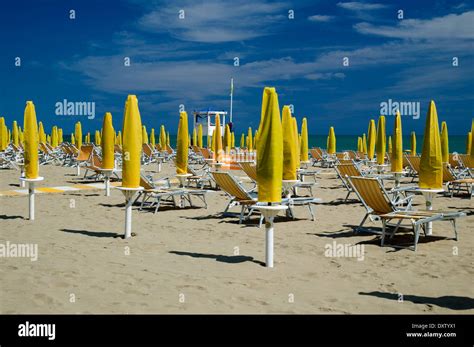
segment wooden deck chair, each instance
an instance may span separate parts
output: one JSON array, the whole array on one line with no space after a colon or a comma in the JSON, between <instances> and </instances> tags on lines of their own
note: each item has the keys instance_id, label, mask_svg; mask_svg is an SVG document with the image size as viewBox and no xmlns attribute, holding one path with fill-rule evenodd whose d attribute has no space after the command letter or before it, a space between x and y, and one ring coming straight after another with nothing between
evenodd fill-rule
<instances>
[{"instance_id":1,"label":"wooden deck chair","mask_svg":"<svg viewBox=\"0 0 474 347\"><path fill-rule=\"evenodd\" d=\"M207 184L212 190L213 186L212 182L214 182L208 171L201 170L201 171L197 170L189 165L187 167L187 173L191 174L193 176L188 177L187 179L190 183L194 183L196 186L196 188L200 188L203 189Z\"/></svg>"},{"instance_id":2,"label":"wooden deck chair","mask_svg":"<svg viewBox=\"0 0 474 347\"><path fill-rule=\"evenodd\" d=\"M343 184L343 185L347 190L348 192L344 200L345 201L347 201L350 194L354 192L352 186L349 181L348 177L354 176L355 177L362 176L360 171L359 170L354 164L352 161L351 163L335 165L335 169L338 176L341 180Z\"/></svg>"},{"instance_id":3,"label":"wooden deck chair","mask_svg":"<svg viewBox=\"0 0 474 347\"><path fill-rule=\"evenodd\" d=\"M403 221L410 221L414 235L413 249L416 250L420 232L420 228L424 229L428 222L441 221L450 221L453 225L456 241L457 239L456 218L466 215L461 212L418 211L412 210L411 204L413 196L406 197L404 202L400 200L396 201L391 199L378 178L355 177L350 177L349 181L365 207L367 212L359 226L360 229L368 217L376 217L370 220L380 219L383 223L381 242L381 246L384 246L385 238L387 234L392 238L399 228ZM399 220L394 226L394 230L390 233L387 232L387 227L392 220Z\"/></svg>"},{"instance_id":4,"label":"wooden deck chair","mask_svg":"<svg viewBox=\"0 0 474 347\"><path fill-rule=\"evenodd\" d=\"M151 145L149 144L144 143L143 145L142 143L142 162L145 166L146 165L150 164L156 161L155 154Z\"/></svg>"},{"instance_id":5,"label":"wooden deck chair","mask_svg":"<svg viewBox=\"0 0 474 347\"><path fill-rule=\"evenodd\" d=\"M86 164L89 160L92 154L93 148L93 146L91 145L82 145L75 160L76 160L76 165L86 165Z\"/></svg>"},{"instance_id":6,"label":"wooden deck chair","mask_svg":"<svg viewBox=\"0 0 474 347\"><path fill-rule=\"evenodd\" d=\"M463 154L458 154L458 159L462 165L462 166L465 170L470 171L474 169L474 160L469 156L471 155Z\"/></svg>"},{"instance_id":7,"label":"wooden deck chair","mask_svg":"<svg viewBox=\"0 0 474 347\"><path fill-rule=\"evenodd\" d=\"M473 194L474 179L471 177L459 177L455 174L447 163L443 163L443 181L446 185L447 191L450 196L453 197L455 189L458 194L462 191L466 191L472 199Z\"/></svg>"},{"instance_id":8,"label":"wooden deck chair","mask_svg":"<svg viewBox=\"0 0 474 347\"><path fill-rule=\"evenodd\" d=\"M251 161L243 161L238 163L241 168L245 173L252 181L253 183L257 184L257 172L255 162Z\"/></svg>"}]
</instances>

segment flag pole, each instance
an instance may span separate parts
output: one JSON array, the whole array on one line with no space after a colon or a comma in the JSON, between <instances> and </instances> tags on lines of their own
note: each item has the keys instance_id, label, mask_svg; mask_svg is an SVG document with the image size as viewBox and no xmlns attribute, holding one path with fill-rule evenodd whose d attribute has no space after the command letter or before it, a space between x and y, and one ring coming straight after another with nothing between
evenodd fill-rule
<instances>
[{"instance_id":1,"label":"flag pole","mask_svg":"<svg viewBox=\"0 0 474 347\"><path fill-rule=\"evenodd\" d=\"M233 78L231 78L231 85L230 102L230 118L229 120L232 125L233 106Z\"/></svg>"}]
</instances>

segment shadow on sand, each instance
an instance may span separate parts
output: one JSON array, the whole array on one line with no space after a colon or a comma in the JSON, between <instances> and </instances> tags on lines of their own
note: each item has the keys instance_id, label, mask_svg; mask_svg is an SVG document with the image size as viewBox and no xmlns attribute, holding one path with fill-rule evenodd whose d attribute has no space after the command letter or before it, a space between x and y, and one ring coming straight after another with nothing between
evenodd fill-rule
<instances>
[{"instance_id":1,"label":"shadow on sand","mask_svg":"<svg viewBox=\"0 0 474 347\"><path fill-rule=\"evenodd\" d=\"M121 234L119 234L111 232L102 232L92 231L82 230L64 229L60 229L61 231L69 233L87 235L85 236L95 237L106 238L104 237L117 238L121 238L124 236Z\"/></svg>"},{"instance_id":2,"label":"shadow on sand","mask_svg":"<svg viewBox=\"0 0 474 347\"><path fill-rule=\"evenodd\" d=\"M189 256L195 258L200 258L213 259L219 262L222 262L230 264L236 264L246 262L252 262L265 267L265 263L260 261L254 260L254 258L249 256L238 255L234 256L230 256L211 254L195 253L191 252L175 251L168 252L177 255Z\"/></svg>"},{"instance_id":3,"label":"shadow on sand","mask_svg":"<svg viewBox=\"0 0 474 347\"><path fill-rule=\"evenodd\" d=\"M474 309L474 299L469 297L453 296L432 297L413 295L407 295L403 294L403 300L412 302L416 304L435 305L437 306L454 310L463 310ZM386 299L397 301L400 299L398 294L376 291L371 292L359 292L359 295L373 296Z\"/></svg>"}]
</instances>

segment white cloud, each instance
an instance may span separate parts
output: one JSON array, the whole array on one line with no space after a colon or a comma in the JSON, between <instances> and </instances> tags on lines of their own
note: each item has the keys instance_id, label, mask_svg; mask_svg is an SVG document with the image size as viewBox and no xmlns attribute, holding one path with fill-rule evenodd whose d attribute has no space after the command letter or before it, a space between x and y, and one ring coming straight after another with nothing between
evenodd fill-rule
<instances>
[{"instance_id":1,"label":"white cloud","mask_svg":"<svg viewBox=\"0 0 474 347\"><path fill-rule=\"evenodd\" d=\"M203 2L189 1L177 5L160 5L154 10L143 16L138 23L140 28L149 32L168 33L175 38L186 41L214 43L246 40L269 34L282 20L287 20L284 2L269 2L262 0L234 0L231 7L227 2L220 0L211 0ZM179 10L184 10L184 19L179 18Z\"/></svg>"},{"instance_id":2,"label":"white cloud","mask_svg":"<svg viewBox=\"0 0 474 347\"><path fill-rule=\"evenodd\" d=\"M385 8L388 6L383 4L377 3L372 3L352 2L340 2L336 4L338 6L345 9L355 11L364 11L375 10Z\"/></svg>"},{"instance_id":3,"label":"white cloud","mask_svg":"<svg viewBox=\"0 0 474 347\"><path fill-rule=\"evenodd\" d=\"M377 26L367 23L357 23L354 27L359 33L368 34L393 38L414 39L474 39L474 11L470 11L458 15L454 14L450 14L446 16L426 20L414 19L408 19L400 21L397 26Z\"/></svg>"},{"instance_id":4,"label":"white cloud","mask_svg":"<svg viewBox=\"0 0 474 347\"><path fill-rule=\"evenodd\" d=\"M334 16L324 15L313 15L309 17L308 16L308 20L315 22L327 22L331 21L335 18Z\"/></svg>"}]
</instances>

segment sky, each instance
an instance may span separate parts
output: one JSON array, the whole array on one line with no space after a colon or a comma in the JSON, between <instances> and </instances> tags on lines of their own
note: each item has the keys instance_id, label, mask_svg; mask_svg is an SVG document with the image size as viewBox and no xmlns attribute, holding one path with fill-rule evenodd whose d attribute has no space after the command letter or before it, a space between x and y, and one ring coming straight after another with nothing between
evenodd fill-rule
<instances>
[{"instance_id":1,"label":"sky","mask_svg":"<svg viewBox=\"0 0 474 347\"><path fill-rule=\"evenodd\" d=\"M381 103L391 101L420 103L420 117L403 115L403 131L423 132L428 104L432 98L436 103L439 120L447 122L450 135L465 135L469 130L474 111L474 2L461 0L419 1L352 1L180 0L171 1L135 0L44 0L32 1L3 1L0 14L0 115L5 117L8 127L16 118L21 124L26 100L33 100L37 115L49 132L53 125L61 126L66 134L72 132L75 122L81 121L84 131L100 129L104 112L112 112L115 129L121 128L124 105L128 94L137 94L143 124L156 129L163 123L173 134L177 128L180 104L190 113L197 109L229 110L230 78L234 77L234 129L238 134L250 126L257 128L260 117L262 93L265 86L276 87L280 106L292 104L298 121L307 116L310 134L327 134L331 125L340 136L366 133L368 122L381 114ZM95 119L83 115L56 115L56 103L65 99L72 102L95 102ZM387 115L387 131L392 128L393 116ZM123 63L130 58L129 66Z\"/></svg>"}]
</instances>

